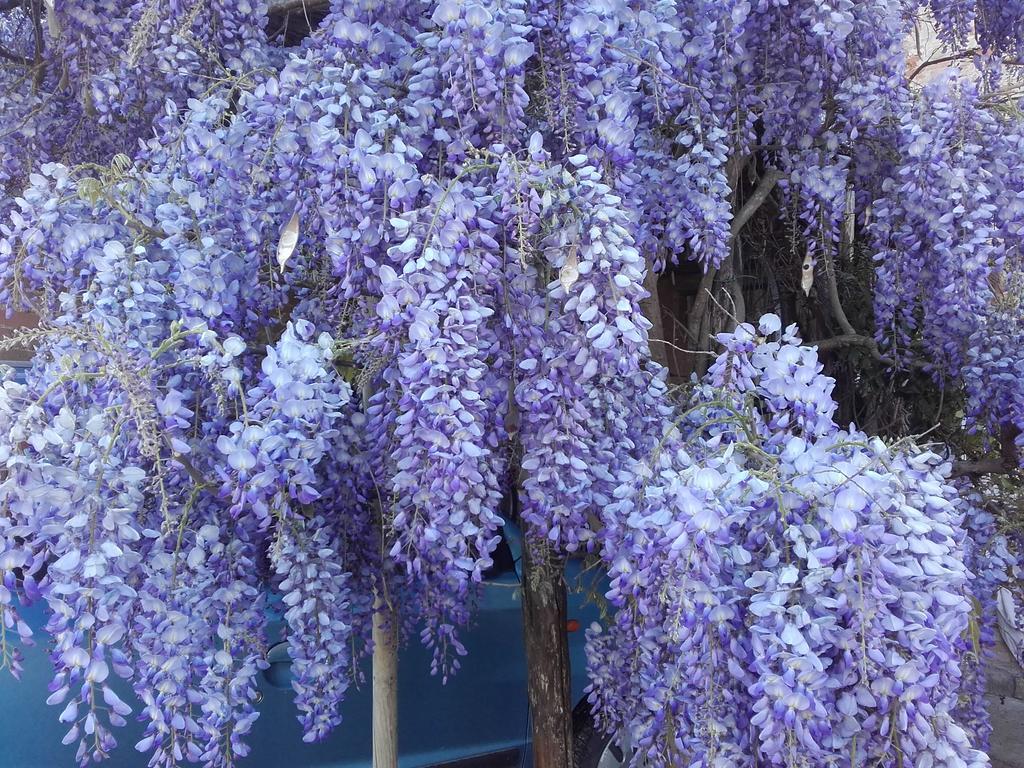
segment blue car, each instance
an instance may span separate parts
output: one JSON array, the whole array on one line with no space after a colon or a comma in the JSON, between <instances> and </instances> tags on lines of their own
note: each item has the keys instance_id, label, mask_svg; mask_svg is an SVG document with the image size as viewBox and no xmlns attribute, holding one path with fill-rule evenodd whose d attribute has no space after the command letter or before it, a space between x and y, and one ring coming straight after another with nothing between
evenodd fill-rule
<instances>
[{"instance_id":1,"label":"blue car","mask_svg":"<svg viewBox=\"0 0 1024 768\"><path fill-rule=\"evenodd\" d=\"M25 373L28 367L28 363L21 361L0 360L0 374L4 373L4 367L12 369L12 379L20 383L25 383Z\"/></svg>"},{"instance_id":2,"label":"blue car","mask_svg":"<svg viewBox=\"0 0 1024 768\"><path fill-rule=\"evenodd\" d=\"M483 587L476 622L462 633L468 651L460 671L445 685L429 674L430 654L414 639L403 648L399 661L399 755L402 768L441 766L448 768L523 768L532 765L519 566L522 542L514 526L508 526ZM295 713L286 646L282 643L271 647L261 681L260 717L251 734L252 753L240 765L255 768L353 768L371 765L371 695L369 683L350 688L342 709L344 722L326 741L305 745ZM0 768L57 768L74 765L74 747L60 744L65 728L58 722L59 708L44 704L52 672L46 652L46 634L39 631L36 645L26 649L22 682L0 673ZM608 768L622 763L622 754L594 729L583 695L585 684L584 629L599 616L592 594L604 592L607 582L598 570L586 571L579 560L570 560L566 569L569 620L567 629L572 667L572 694L577 705L575 721L577 768ZM147 758L132 748L142 735L142 724L130 719L129 725L117 731L119 746L107 763L113 768L146 766ZM29 621L40 628L44 623L45 607L37 604L28 609ZM278 636L276 627L271 627L270 637Z\"/></svg>"}]
</instances>

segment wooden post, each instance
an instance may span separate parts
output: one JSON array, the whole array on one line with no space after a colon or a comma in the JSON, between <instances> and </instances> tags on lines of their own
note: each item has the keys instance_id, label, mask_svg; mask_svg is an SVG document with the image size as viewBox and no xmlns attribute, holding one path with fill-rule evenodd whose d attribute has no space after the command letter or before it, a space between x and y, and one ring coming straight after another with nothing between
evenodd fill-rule
<instances>
[{"instance_id":1,"label":"wooden post","mask_svg":"<svg viewBox=\"0 0 1024 768\"><path fill-rule=\"evenodd\" d=\"M546 540L525 537L523 549L523 604L529 704L532 717L533 768L572 768L572 713L569 652L566 632L567 608L562 558L556 556Z\"/></svg>"},{"instance_id":2,"label":"wooden post","mask_svg":"<svg viewBox=\"0 0 1024 768\"><path fill-rule=\"evenodd\" d=\"M398 768L398 618L393 606L388 602L386 594L386 573L381 573L380 582L375 589L372 631L372 768ZM364 413L368 410L374 390L372 376L364 374L361 389ZM386 552L385 515L378 498L377 511L381 527L382 557Z\"/></svg>"},{"instance_id":3,"label":"wooden post","mask_svg":"<svg viewBox=\"0 0 1024 768\"><path fill-rule=\"evenodd\" d=\"M373 645L372 668L372 720L373 768L398 768L398 688L397 669L398 663L397 618L378 592L375 596L372 635Z\"/></svg>"}]
</instances>

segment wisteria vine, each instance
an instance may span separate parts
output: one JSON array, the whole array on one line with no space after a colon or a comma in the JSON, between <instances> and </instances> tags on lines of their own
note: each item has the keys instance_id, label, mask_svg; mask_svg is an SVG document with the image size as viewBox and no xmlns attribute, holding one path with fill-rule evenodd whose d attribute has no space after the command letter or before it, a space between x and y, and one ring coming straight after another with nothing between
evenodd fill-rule
<instances>
[{"instance_id":1,"label":"wisteria vine","mask_svg":"<svg viewBox=\"0 0 1024 768\"><path fill-rule=\"evenodd\" d=\"M518 494L519 525L554 552L599 558L611 577L609 622L588 632L589 702L599 726L632 747L633 763L654 766L984 766L990 728L983 708L984 660L993 640L993 594L1017 565L979 484L954 472L955 450L840 423L838 398L812 344L770 311L750 325L736 283L774 244L751 248L748 222L784 226L823 302L818 323L889 368L917 371L962 403L961 427L990 436L1011 472L1024 450L1024 121L998 97L1024 47L1024 6L992 0L641 0L343 0L315 3L327 16L296 39L274 3L245 0L18 0L0 3L0 302L40 321L0 343L33 349L25 383L0 382L0 668L21 672L21 647L45 632L54 672L48 695L82 766L108 758L128 717L140 717L150 766L230 766L248 753L273 606L281 609L304 739L318 742L342 723L344 695L369 644L375 595L387 595L392 619L432 648L435 674L455 675L479 585L499 541L504 499ZM688 275L686 261L733 300L706 376L670 382L654 272ZM908 76L904 40L925 19L947 47L972 45L979 77L943 75L922 90ZM864 264L874 318L850 325L836 271ZM771 311L803 312L769 269ZM45 601L46 627L29 627L22 607ZM135 699L123 701L110 682L128 679Z\"/></svg>"}]
</instances>

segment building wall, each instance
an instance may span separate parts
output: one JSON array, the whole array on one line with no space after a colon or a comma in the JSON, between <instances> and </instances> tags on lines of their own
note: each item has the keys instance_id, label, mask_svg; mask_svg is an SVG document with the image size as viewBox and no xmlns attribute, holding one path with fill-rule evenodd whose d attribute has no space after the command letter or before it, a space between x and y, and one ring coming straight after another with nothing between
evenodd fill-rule
<instances>
[{"instance_id":1,"label":"building wall","mask_svg":"<svg viewBox=\"0 0 1024 768\"><path fill-rule=\"evenodd\" d=\"M16 329L35 326L36 322L35 316L29 313L21 312L16 312L8 318L5 311L0 311L0 340ZM0 360L27 361L30 357L30 350L20 347L15 347L11 349L0 349Z\"/></svg>"},{"instance_id":2,"label":"building wall","mask_svg":"<svg viewBox=\"0 0 1024 768\"><path fill-rule=\"evenodd\" d=\"M1024 768L1024 673L997 631L996 644L993 655L988 664L986 685L987 691L986 697L993 727L990 754L994 768Z\"/></svg>"}]
</instances>

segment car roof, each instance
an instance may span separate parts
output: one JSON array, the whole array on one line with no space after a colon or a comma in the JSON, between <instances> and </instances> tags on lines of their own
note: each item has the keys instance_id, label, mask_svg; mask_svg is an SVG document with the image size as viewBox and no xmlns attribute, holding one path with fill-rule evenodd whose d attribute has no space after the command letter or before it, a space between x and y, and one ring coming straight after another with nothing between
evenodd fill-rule
<instances>
[{"instance_id":1,"label":"car roof","mask_svg":"<svg viewBox=\"0 0 1024 768\"><path fill-rule=\"evenodd\" d=\"M5 360L0 358L0 367L8 367L13 368L14 371L13 376L14 380L20 383L24 383L26 372L30 364L24 361Z\"/></svg>"}]
</instances>

